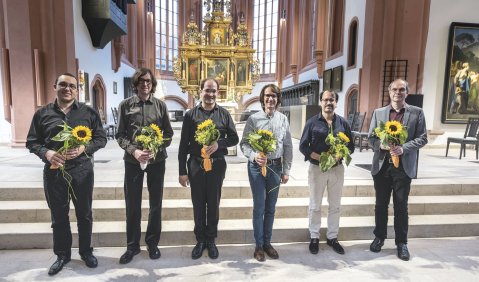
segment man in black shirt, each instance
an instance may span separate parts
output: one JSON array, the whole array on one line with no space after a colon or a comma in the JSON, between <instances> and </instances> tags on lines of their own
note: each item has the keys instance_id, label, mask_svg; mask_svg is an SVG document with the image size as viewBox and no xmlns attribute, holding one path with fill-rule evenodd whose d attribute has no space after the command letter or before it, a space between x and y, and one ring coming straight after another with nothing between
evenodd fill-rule
<instances>
[{"instance_id":1,"label":"man in black shirt","mask_svg":"<svg viewBox=\"0 0 479 282\"><path fill-rule=\"evenodd\" d=\"M72 178L70 182L74 195L72 199L75 209L77 220L79 240L79 254L89 268L97 267L97 260L92 253L91 241L92 229L92 196L94 181L93 165L91 158L95 152L106 145L107 139L98 113L88 106L77 101L77 80L74 75L66 73L59 76L56 81L54 87L57 97L55 101L39 109L34 115L27 138L26 146L30 151L40 157L45 164L44 169L44 189L47 202L51 212L53 235L54 252L58 258L50 268L48 274L55 275L69 262L71 257L72 235L70 228L69 213L69 204L70 200L68 184L60 169L50 169L51 166L62 167ZM65 122L72 128L80 125L85 126L92 130L92 138L88 145L82 145L68 150L63 154L56 152L63 146L63 142L53 141L53 137L62 130L61 126Z\"/></svg>"},{"instance_id":2,"label":"man in black shirt","mask_svg":"<svg viewBox=\"0 0 479 282\"><path fill-rule=\"evenodd\" d=\"M342 163L342 159L336 159L336 164L330 169L324 172L320 168L320 154L327 151L331 148L326 142L326 137L332 132L335 137L341 132L350 140L347 146L351 155L354 151L354 146L350 127L346 119L334 113L339 97L337 93L331 90L326 90L320 93L321 113L309 119L305 125L300 142L300 151L310 163L308 174L308 182L310 189L309 220L309 230L311 239L309 249L312 254L317 254L319 250L319 243L321 220L321 205L324 192L327 187L328 195L328 210L326 242L336 252L343 255L345 252L343 248L337 240L339 230L340 210L342 191L344 180L344 167Z\"/></svg>"},{"instance_id":3,"label":"man in black shirt","mask_svg":"<svg viewBox=\"0 0 479 282\"><path fill-rule=\"evenodd\" d=\"M197 259L201 257L204 249L208 248L208 256L213 259L217 258L219 253L215 243L219 218L219 205L221 194L221 189L225 175L226 167L225 155L228 147L235 146L239 140L232 118L228 111L215 103L219 87L218 81L210 78L202 81L200 85L202 102L191 110L186 113L182 127L181 138L178 155L179 165L179 181L183 188L191 184L191 194L194 212L194 218L195 226L194 231L197 243L192 252L192 258ZM211 119L221 133L218 140L206 148L206 152L212 161L212 170L207 172L202 167L201 146L194 138L197 126L207 119ZM190 156L187 162L188 154Z\"/></svg>"},{"instance_id":4,"label":"man in black shirt","mask_svg":"<svg viewBox=\"0 0 479 282\"><path fill-rule=\"evenodd\" d=\"M161 233L161 215L165 168L165 160L167 156L166 148L170 145L173 132L169 119L166 104L153 96L158 82L150 69L142 68L135 72L132 78L132 82L135 95L122 101L119 106L119 120L116 138L121 148L125 150L124 156L125 170L124 188L126 207L127 239L127 249L120 259L121 264L129 263L140 251L141 223L141 207L144 172L147 171L147 183L149 194L149 208L148 225L145 238L150 259L158 259L161 255L158 245ZM158 126L162 132L165 142L159 149L155 158L150 151L143 150L134 138L141 133L141 128L152 125ZM145 169L141 168L140 163L148 163Z\"/></svg>"}]
</instances>

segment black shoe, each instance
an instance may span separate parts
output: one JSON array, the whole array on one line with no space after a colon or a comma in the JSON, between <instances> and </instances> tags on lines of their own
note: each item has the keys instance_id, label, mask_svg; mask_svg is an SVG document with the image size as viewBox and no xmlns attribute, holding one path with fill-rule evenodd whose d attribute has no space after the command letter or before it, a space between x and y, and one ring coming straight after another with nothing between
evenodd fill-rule
<instances>
[{"instance_id":1,"label":"black shoe","mask_svg":"<svg viewBox=\"0 0 479 282\"><path fill-rule=\"evenodd\" d=\"M338 241L337 238L333 238L335 239L327 239L327 245L331 246L335 252L337 252L339 254L344 254L345 252L343 248Z\"/></svg>"},{"instance_id":2,"label":"black shoe","mask_svg":"<svg viewBox=\"0 0 479 282\"><path fill-rule=\"evenodd\" d=\"M192 254L192 259L198 259L202 256L203 252L206 248L206 243L204 242L198 242L194 248L193 247Z\"/></svg>"},{"instance_id":3,"label":"black shoe","mask_svg":"<svg viewBox=\"0 0 479 282\"><path fill-rule=\"evenodd\" d=\"M147 248L149 255L150 259L159 259L161 257L161 253L158 247L159 246L154 245L152 246L148 246Z\"/></svg>"},{"instance_id":4,"label":"black shoe","mask_svg":"<svg viewBox=\"0 0 479 282\"><path fill-rule=\"evenodd\" d=\"M265 260L265 255L264 251L262 247L256 247L254 253L254 257L257 261L262 262L266 261Z\"/></svg>"},{"instance_id":5,"label":"black shoe","mask_svg":"<svg viewBox=\"0 0 479 282\"><path fill-rule=\"evenodd\" d=\"M410 254L407 247L407 244L403 243L399 243L397 246L397 255L401 260L408 261L410 258Z\"/></svg>"},{"instance_id":6,"label":"black shoe","mask_svg":"<svg viewBox=\"0 0 479 282\"><path fill-rule=\"evenodd\" d=\"M71 260L70 257L62 256L57 256L57 260L53 263L48 272L48 275L52 276L56 274L61 271L64 266L65 265Z\"/></svg>"},{"instance_id":7,"label":"black shoe","mask_svg":"<svg viewBox=\"0 0 479 282\"><path fill-rule=\"evenodd\" d=\"M317 238L312 238L309 246L309 251L310 249L311 254L318 254L319 250L319 239Z\"/></svg>"},{"instance_id":8,"label":"black shoe","mask_svg":"<svg viewBox=\"0 0 479 282\"><path fill-rule=\"evenodd\" d=\"M119 263L122 264L126 264L132 261L133 257L138 254L140 253L140 249L136 249L138 250L127 250L121 257Z\"/></svg>"},{"instance_id":9,"label":"black shoe","mask_svg":"<svg viewBox=\"0 0 479 282\"><path fill-rule=\"evenodd\" d=\"M86 266L90 268L96 268L98 266L98 262L96 257L91 253L86 253L88 254L81 255L81 259L85 262Z\"/></svg>"},{"instance_id":10,"label":"black shoe","mask_svg":"<svg viewBox=\"0 0 479 282\"><path fill-rule=\"evenodd\" d=\"M263 249L266 254L271 258L274 259L278 259L279 257L279 255L277 251L273 248L271 244L265 244L264 246L263 244Z\"/></svg>"},{"instance_id":11,"label":"black shoe","mask_svg":"<svg viewBox=\"0 0 479 282\"><path fill-rule=\"evenodd\" d=\"M217 259L219 255L219 252L214 242L208 242L207 244L208 252L208 256L212 259Z\"/></svg>"},{"instance_id":12,"label":"black shoe","mask_svg":"<svg viewBox=\"0 0 479 282\"><path fill-rule=\"evenodd\" d=\"M384 244L384 239L379 239L381 238L376 237L373 241L370 246L370 251L375 252L375 253L380 252L382 247Z\"/></svg>"}]
</instances>

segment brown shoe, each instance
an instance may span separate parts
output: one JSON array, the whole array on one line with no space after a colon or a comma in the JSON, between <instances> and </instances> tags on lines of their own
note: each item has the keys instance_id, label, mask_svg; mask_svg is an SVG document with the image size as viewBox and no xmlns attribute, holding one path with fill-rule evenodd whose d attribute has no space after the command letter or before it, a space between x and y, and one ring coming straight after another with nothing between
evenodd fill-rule
<instances>
[{"instance_id":1,"label":"brown shoe","mask_svg":"<svg viewBox=\"0 0 479 282\"><path fill-rule=\"evenodd\" d=\"M271 258L274 259L278 259L279 257L278 252L273 248L271 244L265 244L264 246L263 244L263 249L266 254Z\"/></svg>"},{"instance_id":2,"label":"brown shoe","mask_svg":"<svg viewBox=\"0 0 479 282\"><path fill-rule=\"evenodd\" d=\"M258 261L261 262L265 261L265 255L263 250L262 247L256 247L255 250L254 254L254 258Z\"/></svg>"}]
</instances>

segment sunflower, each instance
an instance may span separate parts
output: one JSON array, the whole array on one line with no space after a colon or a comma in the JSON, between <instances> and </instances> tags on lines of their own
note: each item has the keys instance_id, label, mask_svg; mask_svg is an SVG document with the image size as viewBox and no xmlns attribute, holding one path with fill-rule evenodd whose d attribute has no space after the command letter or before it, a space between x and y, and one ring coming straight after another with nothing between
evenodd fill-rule
<instances>
[{"instance_id":1,"label":"sunflower","mask_svg":"<svg viewBox=\"0 0 479 282\"><path fill-rule=\"evenodd\" d=\"M271 131L267 130L261 130L263 129L259 130L258 131L257 133L261 135L265 135L271 137L273 137L273 133Z\"/></svg>"},{"instance_id":2,"label":"sunflower","mask_svg":"<svg viewBox=\"0 0 479 282\"><path fill-rule=\"evenodd\" d=\"M208 127L209 126L213 124L213 121L210 119L208 119L206 120L200 124L198 125L197 129L200 130L201 130Z\"/></svg>"},{"instance_id":3,"label":"sunflower","mask_svg":"<svg viewBox=\"0 0 479 282\"><path fill-rule=\"evenodd\" d=\"M393 120L394 121L390 121L386 122L385 127L387 133L393 135L398 135L400 134L402 130L402 126L400 122Z\"/></svg>"},{"instance_id":4,"label":"sunflower","mask_svg":"<svg viewBox=\"0 0 479 282\"><path fill-rule=\"evenodd\" d=\"M73 127L72 134L78 141L83 142L87 142L91 140L92 136L91 128L90 130L88 127L79 125L74 128Z\"/></svg>"},{"instance_id":5,"label":"sunflower","mask_svg":"<svg viewBox=\"0 0 479 282\"><path fill-rule=\"evenodd\" d=\"M150 127L155 131L158 138L162 139L163 137L163 135L159 127L155 124L151 124Z\"/></svg>"},{"instance_id":6,"label":"sunflower","mask_svg":"<svg viewBox=\"0 0 479 282\"><path fill-rule=\"evenodd\" d=\"M338 135L338 137L344 141L345 143L349 143L350 141L350 140L346 134L342 132L339 132Z\"/></svg>"}]
</instances>

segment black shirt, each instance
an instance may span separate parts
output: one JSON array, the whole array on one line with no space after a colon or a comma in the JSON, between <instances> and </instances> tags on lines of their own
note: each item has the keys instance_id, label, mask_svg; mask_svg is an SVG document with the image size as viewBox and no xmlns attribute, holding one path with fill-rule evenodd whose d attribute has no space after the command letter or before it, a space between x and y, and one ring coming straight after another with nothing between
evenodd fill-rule
<instances>
[{"instance_id":1,"label":"black shirt","mask_svg":"<svg viewBox=\"0 0 479 282\"><path fill-rule=\"evenodd\" d=\"M305 157L305 161L309 160L313 164L319 165L319 161L310 158L311 153L315 152L319 154L328 150L330 146L325 143L325 140L331 129L321 113L312 117L306 122L302 135L299 148L301 152ZM334 136L341 132L345 133L350 140L347 146L351 154L354 152L354 144L350 127L346 119L338 115L334 114L332 125Z\"/></svg>"},{"instance_id":2,"label":"black shirt","mask_svg":"<svg viewBox=\"0 0 479 282\"><path fill-rule=\"evenodd\" d=\"M26 146L30 152L35 154L39 157L47 164L49 163L45 156L47 150L53 150L57 151L63 146L63 142L50 140L55 136L63 129L59 126L65 122L72 128L81 125L88 127L92 130L92 138L87 146L85 146L85 152L75 159L67 160L65 164L66 167L86 161L90 161L91 156L98 150L104 147L107 143L106 134L103 128L99 114L93 109L83 103L76 101L72 104L72 109L66 114L62 112L56 101L37 110L33 117L29 132L28 131Z\"/></svg>"},{"instance_id":3,"label":"black shirt","mask_svg":"<svg viewBox=\"0 0 479 282\"><path fill-rule=\"evenodd\" d=\"M141 134L141 130L144 126L148 126L152 124L156 124L162 132L165 140L164 144L159 149L155 159L150 159L149 162L153 163L165 160L168 157L165 148L171 144L173 132L168 115L168 111L165 103L151 95L145 102L140 99L137 94L122 101L119 106L118 130L116 136L117 141L121 148L125 150L124 160L133 163L140 163L134 157L134 151L140 148L139 144L135 141L135 137Z\"/></svg>"},{"instance_id":4,"label":"black shirt","mask_svg":"<svg viewBox=\"0 0 479 282\"><path fill-rule=\"evenodd\" d=\"M208 119L212 119L220 133L219 139L217 142L218 146L218 150L209 157L214 158L223 158L226 153L227 155L227 148L238 144L239 140L234 123L229 112L225 109L217 105L210 111L206 111L201 105L201 104L188 111L185 115L182 127L181 138L178 155L179 165L179 175L186 175L187 173L186 163L188 154L193 156L200 157L202 145L196 142L194 137L198 125Z\"/></svg>"}]
</instances>

